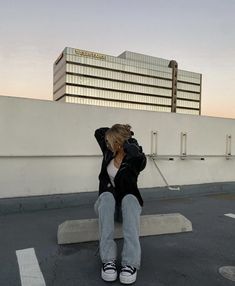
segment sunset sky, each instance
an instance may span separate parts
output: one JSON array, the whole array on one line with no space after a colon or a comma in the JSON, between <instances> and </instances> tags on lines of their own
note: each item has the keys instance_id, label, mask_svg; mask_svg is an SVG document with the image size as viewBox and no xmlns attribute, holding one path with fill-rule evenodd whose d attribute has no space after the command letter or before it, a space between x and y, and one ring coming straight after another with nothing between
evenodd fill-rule
<instances>
[{"instance_id":1,"label":"sunset sky","mask_svg":"<svg viewBox=\"0 0 235 286\"><path fill-rule=\"evenodd\" d=\"M53 70L53 63L61 52L66 46L93 51L116 56L126 50L168 59L175 59L181 69L202 73L203 77L202 86L202 115L235 118L235 0L229 0L121 0L30 0L0 0L0 95L35 98L36 99L52 100Z\"/></svg>"}]
</instances>

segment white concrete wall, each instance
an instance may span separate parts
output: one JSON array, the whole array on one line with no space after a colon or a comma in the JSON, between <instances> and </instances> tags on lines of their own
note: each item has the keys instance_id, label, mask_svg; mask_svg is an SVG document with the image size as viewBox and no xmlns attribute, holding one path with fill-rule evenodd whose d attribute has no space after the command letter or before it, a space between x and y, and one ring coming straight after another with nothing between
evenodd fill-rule
<instances>
[{"instance_id":1,"label":"white concrete wall","mask_svg":"<svg viewBox=\"0 0 235 286\"><path fill-rule=\"evenodd\" d=\"M187 153L195 155L224 155L226 150L226 134L232 135L232 154L235 154L235 120L210 117L177 114L102 107L10 97L0 97L0 198L81 192L88 191L94 191L98 189L98 176L101 165L101 152L94 136L95 129L102 126L110 126L116 123L129 123L133 128L135 136L146 154L151 154L151 130L158 130L158 155L180 155L180 132L187 132ZM170 185L178 185L230 181L235 181L235 158L228 160L224 158L208 158L204 161L194 160L182 160L178 158L173 161L157 161L158 165ZM152 187L165 185L151 158L148 158L147 168L140 174L138 183L140 187ZM81 158L77 155L90 155Z\"/></svg>"}]
</instances>

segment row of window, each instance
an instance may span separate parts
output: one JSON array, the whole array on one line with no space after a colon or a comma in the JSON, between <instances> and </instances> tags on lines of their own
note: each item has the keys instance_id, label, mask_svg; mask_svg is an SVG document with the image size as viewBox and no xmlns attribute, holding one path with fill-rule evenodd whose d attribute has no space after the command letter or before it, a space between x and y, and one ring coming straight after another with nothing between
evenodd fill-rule
<instances>
[{"instance_id":1,"label":"row of window","mask_svg":"<svg viewBox=\"0 0 235 286\"><path fill-rule=\"evenodd\" d=\"M171 73L171 69L168 66L168 64L165 65L153 64L153 62L149 63L151 62L147 63L146 61L142 61L119 57L110 56L108 55L104 55L104 58L102 59L91 56L93 55L87 56L75 54L71 55L72 54L67 54L67 56L85 58L89 59L93 59L101 64L105 62L109 65L117 65L121 66L125 65L137 67L137 68L150 69L156 70L168 73Z\"/></svg>"},{"instance_id":2,"label":"row of window","mask_svg":"<svg viewBox=\"0 0 235 286\"><path fill-rule=\"evenodd\" d=\"M189 84L178 82L177 83L177 89L180 89L188 91L196 92L200 92L200 86L196 85Z\"/></svg>"},{"instance_id":3,"label":"row of window","mask_svg":"<svg viewBox=\"0 0 235 286\"><path fill-rule=\"evenodd\" d=\"M135 66L133 61L133 65L114 63L103 60L97 60L92 58L75 56L71 55L66 55L66 61L72 62L75 63L100 67L108 69L123 71L129 72L131 73L135 73L152 76L166 78L171 79L172 77L172 70L168 68L166 71L166 69L162 67L156 66L156 70Z\"/></svg>"},{"instance_id":4,"label":"row of window","mask_svg":"<svg viewBox=\"0 0 235 286\"><path fill-rule=\"evenodd\" d=\"M177 99L177 106L182 107L194 108L198 108L199 109L200 107L199 102L187 101Z\"/></svg>"},{"instance_id":5,"label":"row of window","mask_svg":"<svg viewBox=\"0 0 235 286\"><path fill-rule=\"evenodd\" d=\"M192 78L200 80L201 75L202 74L193 72L189 71L183 70L178 70L178 74L179 76Z\"/></svg>"},{"instance_id":6,"label":"row of window","mask_svg":"<svg viewBox=\"0 0 235 286\"><path fill-rule=\"evenodd\" d=\"M91 67L83 66L79 65L67 64L66 67L66 71L71 73L89 75L89 76L100 77L108 79L137 83L142 84L159 86L171 88L172 86L172 81L170 80L166 80L155 78L148 77L143 75L143 76L125 73L117 71L108 70Z\"/></svg>"},{"instance_id":7,"label":"row of window","mask_svg":"<svg viewBox=\"0 0 235 286\"><path fill-rule=\"evenodd\" d=\"M139 85L135 85L127 83L117 82L113 81L94 78L79 76L70 75L66 75L66 83L81 85L85 86L89 86L99 88L115 90L138 93L146 94L159 95L171 97L172 92L171 89L167 89L159 88L152 87Z\"/></svg>"},{"instance_id":8,"label":"row of window","mask_svg":"<svg viewBox=\"0 0 235 286\"><path fill-rule=\"evenodd\" d=\"M181 102L185 104L181 106L192 107L196 106L196 108L199 108L200 95L198 94L189 93L185 92L177 91L177 103L178 105L180 101ZM54 85L53 90L54 93L63 85L65 81L65 77L63 77ZM162 102L165 102L162 104L169 104L169 103L171 99L166 98L162 98ZM199 101L195 103L193 102L181 100L184 98L190 100L195 100ZM106 91L106 93L112 93L114 97L115 96L116 96L114 92L110 91ZM145 95L136 95L134 94L134 95L140 97L138 98L142 98ZM129 94L129 97L129 98L133 98L133 95L133 94ZM101 90L97 90L95 92L99 92L103 93L102 92ZM146 95L147 98L151 97L151 95ZM127 93L125 93L121 92L122 95L123 94L128 95ZM117 94L119 94L121 93L119 91ZM90 93L94 93L93 91ZM161 98L160 96L159 98Z\"/></svg>"},{"instance_id":9,"label":"row of window","mask_svg":"<svg viewBox=\"0 0 235 286\"><path fill-rule=\"evenodd\" d=\"M100 106L113 107L121 108L134 109L142 110L155 111L171 112L171 108L170 107L146 105L133 103L115 102L111 101L101 100L87 98L68 96L67 96L61 100L70 103L87 104ZM192 110L180 108L177 108L176 112L179 113L184 114L199 115L199 110Z\"/></svg>"},{"instance_id":10,"label":"row of window","mask_svg":"<svg viewBox=\"0 0 235 286\"><path fill-rule=\"evenodd\" d=\"M111 99L117 100L130 101L146 103L152 104L171 105L171 98L166 98L153 96L149 96L134 94L130 94L122 92L110 91L97 89L80 87L67 85L66 88L66 94L81 95L89 97L93 97Z\"/></svg>"},{"instance_id":11,"label":"row of window","mask_svg":"<svg viewBox=\"0 0 235 286\"><path fill-rule=\"evenodd\" d=\"M180 75L179 72L177 77L178 81L183 81L189 83L201 84L201 81L199 77L199 79L197 78L192 77L188 76L186 76Z\"/></svg>"},{"instance_id":12,"label":"row of window","mask_svg":"<svg viewBox=\"0 0 235 286\"><path fill-rule=\"evenodd\" d=\"M120 58L124 59L127 61L131 60L132 61L137 61L143 63L145 63L150 66L155 65L166 67L168 67L170 61L165 59L155 57L147 55L137 53L128 51L126 51L117 57Z\"/></svg>"},{"instance_id":13,"label":"row of window","mask_svg":"<svg viewBox=\"0 0 235 286\"><path fill-rule=\"evenodd\" d=\"M178 108L177 107L176 112L182 114L197 115L200 115L199 110L195 110L185 109Z\"/></svg>"},{"instance_id":14,"label":"row of window","mask_svg":"<svg viewBox=\"0 0 235 286\"><path fill-rule=\"evenodd\" d=\"M198 100L199 102L200 98L200 94L196 93L187 92L181 91L177 91L177 98L182 98L194 100Z\"/></svg>"},{"instance_id":15,"label":"row of window","mask_svg":"<svg viewBox=\"0 0 235 286\"><path fill-rule=\"evenodd\" d=\"M112 107L120 108L133 109L143 110L152 111L156 111L171 112L171 108L169 107L159 106L155 106L132 103L118 102L102 100L99 100L86 98L74 97L70 96L66 96L65 102L73 103L86 104L101 106Z\"/></svg>"}]
</instances>

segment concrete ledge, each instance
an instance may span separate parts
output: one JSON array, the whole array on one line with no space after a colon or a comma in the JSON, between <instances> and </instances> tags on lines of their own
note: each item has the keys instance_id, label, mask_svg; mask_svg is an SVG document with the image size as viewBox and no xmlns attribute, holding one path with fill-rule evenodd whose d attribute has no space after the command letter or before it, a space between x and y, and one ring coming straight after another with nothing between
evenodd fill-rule
<instances>
[{"instance_id":1,"label":"concrete ledge","mask_svg":"<svg viewBox=\"0 0 235 286\"><path fill-rule=\"evenodd\" d=\"M177 233L186 232L192 231L192 225L189 220L179 213L174 213L170 214L146 215L141 216L140 225L140 236L146 236ZM99 240L99 236L98 219L84 219L82 220L74 220L66 221L59 225L57 234L58 244L62 244L77 243L82 242L95 241ZM116 222L115 227L115 238L122 238L122 224Z\"/></svg>"},{"instance_id":2,"label":"concrete ledge","mask_svg":"<svg viewBox=\"0 0 235 286\"><path fill-rule=\"evenodd\" d=\"M8 198L0 199L0 215L3 215L17 213L23 213L43 210L54 209L60 209L65 208L85 206L93 208L93 205L98 196L98 191L93 192L76 193L64 194L56 194L52 195L32 196L24 197ZM140 189L144 202L156 200L172 199L176 199L188 197L198 197L207 195L224 194L235 194L235 182L222 182L218 183L212 183L180 186L181 190L179 191L173 191L169 190L165 187L144 188Z\"/></svg>"}]
</instances>

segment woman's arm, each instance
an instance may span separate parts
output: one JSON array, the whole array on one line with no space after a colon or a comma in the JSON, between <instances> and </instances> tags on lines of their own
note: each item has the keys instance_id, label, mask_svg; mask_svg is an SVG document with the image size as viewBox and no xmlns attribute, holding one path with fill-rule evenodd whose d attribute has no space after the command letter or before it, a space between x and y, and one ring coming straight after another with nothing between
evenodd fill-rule
<instances>
[{"instance_id":1,"label":"woman's arm","mask_svg":"<svg viewBox=\"0 0 235 286\"><path fill-rule=\"evenodd\" d=\"M108 127L103 127L96 129L94 135L101 149L102 153L103 153L108 149L105 141L105 135L106 131L110 128Z\"/></svg>"},{"instance_id":2,"label":"woman's arm","mask_svg":"<svg viewBox=\"0 0 235 286\"><path fill-rule=\"evenodd\" d=\"M142 149L142 146L139 145L136 139L132 137L133 138L130 138L124 142L123 147L124 151L127 155L126 159L130 167L138 174L146 167L147 161L146 157Z\"/></svg>"}]
</instances>

